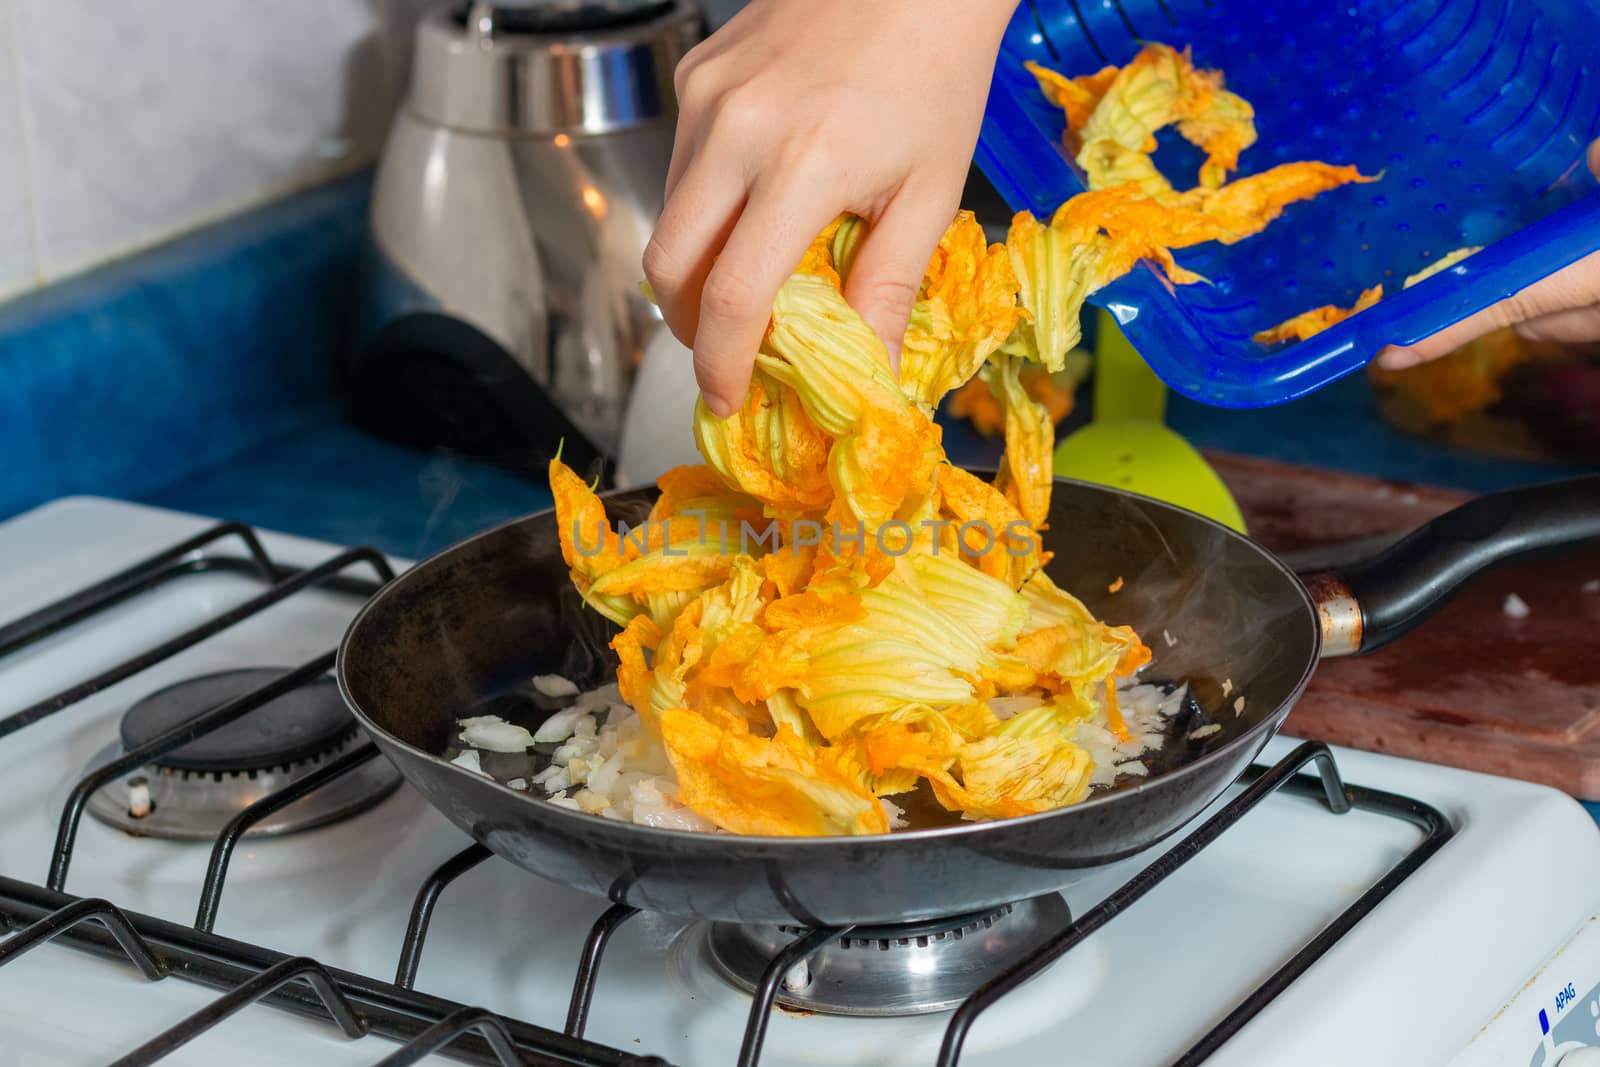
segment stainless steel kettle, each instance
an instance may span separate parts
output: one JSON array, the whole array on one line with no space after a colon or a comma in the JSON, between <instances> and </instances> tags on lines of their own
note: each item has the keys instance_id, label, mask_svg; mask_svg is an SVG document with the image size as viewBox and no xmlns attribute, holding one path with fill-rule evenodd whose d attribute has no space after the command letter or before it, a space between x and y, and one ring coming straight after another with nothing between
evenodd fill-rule
<instances>
[{"instance_id":1,"label":"stainless steel kettle","mask_svg":"<svg viewBox=\"0 0 1600 1067\"><path fill-rule=\"evenodd\" d=\"M555 0L480 2L431 11L417 25L411 91L391 130L375 178L357 336L347 371L354 421L390 439L421 447L444 447L534 473L558 446L581 468L595 468L614 455L635 368L661 319L639 290L641 255L661 206L676 113L671 74L679 59L705 33L701 12L689 3L642 0Z\"/></svg>"}]
</instances>

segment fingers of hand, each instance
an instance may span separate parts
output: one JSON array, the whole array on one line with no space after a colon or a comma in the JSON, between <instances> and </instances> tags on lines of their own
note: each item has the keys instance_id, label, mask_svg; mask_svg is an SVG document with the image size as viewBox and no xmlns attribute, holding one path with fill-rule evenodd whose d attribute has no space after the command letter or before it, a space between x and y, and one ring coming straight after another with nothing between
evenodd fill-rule
<instances>
[{"instance_id":1,"label":"fingers of hand","mask_svg":"<svg viewBox=\"0 0 1600 1067\"><path fill-rule=\"evenodd\" d=\"M744 398L757 351L768 323L774 298L817 233L833 218L839 207L822 192L826 184L808 180L799 174L782 171L769 172L756 182L744 209L705 280L693 344L697 379L713 412L723 415L737 408Z\"/></svg>"},{"instance_id":2,"label":"fingers of hand","mask_svg":"<svg viewBox=\"0 0 1600 1067\"><path fill-rule=\"evenodd\" d=\"M902 190L868 232L853 264L846 283L845 297L884 342L889 352L891 364L897 372L903 338L919 290L935 248L954 215L956 207L926 189Z\"/></svg>"},{"instance_id":3,"label":"fingers of hand","mask_svg":"<svg viewBox=\"0 0 1600 1067\"><path fill-rule=\"evenodd\" d=\"M703 288L718 249L722 247L737 219L746 192L742 180L723 170L705 156L696 157L666 203L660 219L644 252L642 266L668 327L683 345L692 345L697 329Z\"/></svg>"},{"instance_id":4,"label":"fingers of hand","mask_svg":"<svg viewBox=\"0 0 1600 1067\"><path fill-rule=\"evenodd\" d=\"M1594 253L1531 285L1507 299L1492 305L1410 346L1386 348L1378 360L1380 366L1394 371L1438 358L1498 329L1523 323L1541 322L1532 330L1559 330L1563 336L1548 336L1550 340L1577 340L1576 332L1586 323L1592 323L1600 302L1600 253ZM1589 334L1585 339L1600 338L1600 330Z\"/></svg>"},{"instance_id":5,"label":"fingers of hand","mask_svg":"<svg viewBox=\"0 0 1600 1067\"><path fill-rule=\"evenodd\" d=\"M717 38L713 37L697 45L687 53L674 70L674 94L678 109L678 117L665 186L665 198L670 201L690 162L699 155L705 135L715 115L718 93L712 85L717 73L711 61Z\"/></svg>"},{"instance_id":6,"label":"fingers of hand","mask_svg":"<svg viewBox=\"0 0 1600 1067\"><path fill-rule=\"evenodd\" d=\"M1600 304L1587 307L1563 310L1536 317L1516 326L1517 333L1530 341L1576 344L1588 343L1600 340Z\"/></svg>"}]
</instances>

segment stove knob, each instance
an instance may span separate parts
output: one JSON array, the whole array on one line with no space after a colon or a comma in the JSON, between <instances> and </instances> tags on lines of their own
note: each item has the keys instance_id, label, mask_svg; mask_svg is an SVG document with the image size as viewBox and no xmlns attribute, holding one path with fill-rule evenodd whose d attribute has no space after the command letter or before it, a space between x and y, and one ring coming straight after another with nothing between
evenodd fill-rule
<instances>
[{"instance_id":1,"label":"stove knob","mask_svg":"<svg viewBox=\"0 0 1600 1067\"><path fill-rule=\"evenodd\" d=\"M1560 1058L1558 1062L1554 1067L1600 1067L1600 1047L1591 1047L1572 1050Z\"/></svg>"}]
</instances>

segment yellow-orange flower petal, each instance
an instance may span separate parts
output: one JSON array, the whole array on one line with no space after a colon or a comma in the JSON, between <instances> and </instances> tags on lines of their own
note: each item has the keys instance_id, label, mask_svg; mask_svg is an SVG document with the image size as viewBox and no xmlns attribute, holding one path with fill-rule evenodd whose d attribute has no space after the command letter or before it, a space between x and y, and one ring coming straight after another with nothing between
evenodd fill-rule
<instances>
[{"instance_id":1,"label":"yellow-orange flower petal","mask_svg":"<svg viewBox=\"0 0 1600 1067\"><path fill-rule=\"evenodd\" d=\"M902 346L900 386L925 412L931 412L946 393L972 378L987 357L1002 345L1026 313L1017 302L1019 285L1004 244L990 245L972 213L963 210L947 230L931 261Z\"/></svg>"},{"instance_id":2,"label":"yellow-orange flower petal","mask_svg":"<svg viewBox=\"0 0 1600 1067\"><path fill-rule=\"evenodd\" d=\"M1095 270L1082 246L1093 237L1093 232L1074 233L1042 223L1025 211L1014 217L1005 242L1020 288L1021 300L1031 317L1018 325L1018 332L1027 336L1040 361L1052 372L1064 367L1066 353L1081 340L1081 308L1093 285Z\"/></svg>"},{"instance_id":3,"label":"yellow-orange flower petal","mask_svg":"<svg viewBox=\"0 0 1600 1067\"><path fill-rule=\"evenodd\" d=\"M767 553L760 558L758 565L764 577L772 584L775 598L787 597L804 589L813 576L817 554L815 545L798 547L791 542L778 550Z\"/></svg>"},{"instance_id":4,"label":"yellow-orange flower petal","mask_svg":"<svg viewBox=\"0 0 1600 1067\"><path fill-rule=\"evenodd\" d=\"M650 706L650 689L653 676L646 659L646 652L653 653L663 636L661 630L647 615L637 615L612 640L610 646L617 654L619 662L617 673L619 692L625 703L641 712L641 718L649 729L654 729L654 718L647 716Z\"/></svg>"},{"instance_id":5,"label":"yellow-orange flower petal","mask_svg":"<svg viewBox=\"0 0 1600 1067\"><path fill-rule=\"evenodd\" d=\"M845 216L818 237L777 298L746 403L730 419L713 419L702 403L694 423L705 466L677 468L662 477L649 529L617 538L597 531L595 551L569 537L573 582L593 606L624 627L615 640L620 689L658 743L651 758L671 764L682 803L726 830L805 835L884 832L888 822L878 798L929 782L938 801L972 819L1017 815L1083 799L1091 763L1072 737L1107 680L1128 674L1150 656L1131 629L1104 625L1047 580L1038 532L1048 510L1054 416L1032 391L1055 388L1048 368L1064 366L1083 297L1150 257L1176 281L1196 280L1174 263L1167 246L1076 206L1043 223L1020 217L1006 247L988 245L974 218L958 216L929 264L905 346L907 378L895 381L884 345L839 292L866 224ZM997 487L945 463L940 431L928 413L948 390L985 363L1007 425L1007 455ZM1169 49L1148 62L1151 72L1172 61L1185 79L1171 105L1180 120L1214 85ZM565 515L604 520L602 502L565 469L551 474ZM998 695L1043 695L1047 702L1003 720L985 702ZM1136 155L1154 147L1148 135L1131 147L1103 136L1099 143ZM1086 88L1110 88L1109 75Z\"/></svg>"},{"instance_id":6,"label":"yellow-orange flower petal","mask_svg":"<svg viewBox=\"0 0 1600 1067\"><path fill-rule=\"evenodd\" d=\"M808 511L824 509L832 496L827 478L826 461L830 445L827 436L812 423L794 390L778 382L759 369L755 373L744 405L725 419L712 415L702 399L697 402L694 425L695 439L709 466L723 479L727 487L750 496L773 512Z\"/></svg>"},{"instance_id":7,"label":"yellow-orange flower petal","mask_svg":"<svg viewBox=\"0 0 1600 1067\"><path fill-rule=\"evenodd\" d=\"M1035 528L1044 525L1048 513L1053 477L1054 425L1043 405L1037 403L1027 395L1020 378L1023 361L1017 357L999 356L992 379L1005 414L1005 449L1000 464L1006 475L1005 492L1025 521Z\"/></svg>"},{"instance_id":8,"label":"yellow-orange flower petal","mask_svg":"<svg viewBox=\"0 0 1600 1067\"><path fill-rule=\"evenodd\" d=\"M727 483L716 470L705 464L672 468L657 479L659 495L649 514L650 524L664 524L676 517L693 518L703 514L706 523L714 523L720 519L734 522L760 516L761 504L753 496L728 489Z\"/></svg>"},{"instance_id":9,"label":"yellow-orange flower petal","mask_svg":"<svg viewBox=\"0 0 1600 1067\"><path fill-rule=\"evenodd\" d=\"M682 545L665 547L623 565L595 579L589 590L593 595L618 596L701 589L721 582L732 570L735 557L723 554L716 543L702 544L691 542Z\"/></svg>"},{"instance_id":10,"label":"yellow-orange flower petal","mask_svg":"<svg viewBox=\"0 0 1600 1067\"><path fill-rule=\"evenodd\" d=\"M1312 309L1295 316L1273 327L1253 335L1254 340L1262 344L1274 344L1292 340L1305 340L1378 303L1384 294L1382 284L1364 291L1353 306L1347 309L1334 305L1327 305Z\"/></svg>"},{"instance_id":11,"label":"yellow-orange flower petal","mask_svg":"<svg viewBox=\"0 0 1600 1067\"><path fill-rule=\"evenodd\" d=\"M1469 246L1453 250L1422 270L1405 278L1402 288L1409 288L1425 280L1454 266L1477 252L1482 250L1481 246Z\"/></svg>"},{"instance_id":12,"label":"yellow-orange flower petal","mask_svg":"<svg viewBox=\"0 0 1600 1067\"><path fill-rule=\"evenodd\" d=\"M1039 537L1012 503L995 487L959 467L945 466L940 469L939 482L942 512L952 525L944 550L958 552L982 573L1006 581L1014 588L1048 560Z\"/></svg>"},{"instance_id":13,"label":"yellow-orange flower petal","mask_svg":"<svg viewBox=\"0 0 1600 1067\"><path fill-rule=\"evenodd\" d=\"M1026 69L1033 74L1047 100L1064 111L1065 119L1065 143L1074 152L1081 146L1080 133L1093 111L1119 74L1120 68L1109 65L1093 74L1071 78L1030 61L1025 64Z\"/></svg>"},{"instance_id":14,"label":"yellow-orange flower petal","mask_svg":"<svg viewBox=\"0 0 1600 1067\"><path fill-rule=\"evenodd\" d=\"M1049 672L1081 691L1111 675L1127 677L1152 659L1152 654L1129 626L1110 626L1096 619L1078 599L1056 585L1042 570L1031 577L1021 590L1030 610L1014 653L1042 673Z\"/></svg>"},{"instance_id":15,"label":"yellow-orange flower petal","mask_svg":"<svg viewBox=\"0 0 1600 1067\"><path fill-rule=\"evenodd\" d=\"M1116 181L1104 168L1121 157L1121 152L1108 153L1105 149L1112 146L1125 152L1147 154L1153 150L1153 134L1167 125L1205 115L1222 80L1215 72L1195 70L1187 50L1180 52L1168 46L1152 42L1116 74L1080 131L1082 147L1076 160L1086 171L1091 189L1103 187Z\"/></svg>"},{"instance_id":16,"label":"yellow-orange flower petal","mask_svg":"<svg viewBox=\"0 0 1600 1067\"><path fill-rule=\"evenodd\" d=\"M835 236L849 215L840 215L811 242L794 272L819 277L836 288L842 288L841 272L836 267L833 250Z\"/></svg>"},{"instance_id":17,"label":"yellow-orange flower petal","mask_svg":"<svg viewBox=\"0 0 1600 1067\"><path fill-rule=\"evenodd\" d=\"M1205 110L1194 117L1181 120L1176 128L1184 138L1208 153L1208 158L1202 166L1199 177L1201 186L1216 188L1226 182L1228 174L1237 169L1240 154L1257 140L1254 124L1254 110L1250 104L1235 94L1219 88L1212 96Z\"/></svg>"},{"instance_id":18,"label":"yellow-orange flower petal","mask_svg":"<svg viewBox=\"0 0 1600 1067\"><path fill-rule=\"evenodd\" d=\"M755 737L738 719L719 724L686 708L668 708L660 716L661 733L678 781L678 801L730 832L771 836L817 836L886 833L889 828L886 814L876 798L860 784L820 763L809 745L785 725L770 738Z\"/></svg>"},{"instance_id":19,"label":"yellow-orange flower petal","mask_svg":"<svg viewBox=\"0 0 1600 1067\"><path fill-rule=\"evenodd\" d=\"M1082 747L1054 733L1042 733L1025 737L987 737L964 746L957 766L962 784L961 792L944 789L941 801L952 802L969 817L986 818L1018 817L1077 803L1087 794L1094 762Z\"/></svg>"},{"instance_id":20,"label":"yellow-orange flower petal","mask_svg":"<svg viewBox=\"0 0 1600 1067\"><path fill-rule=\"evenodd\" d=\"M864 220L854 215L845 215L832 236L831 249L832 260L841 281L846 281L861 243L867 232L867 226Z\"/></svg>"},{"instance_id":21,"label":"yellow-orange flower petal","mask_svg":"<svg viewBox=\"0 0 1600 1067\"><path fill-rule=\"evenodd\" d=\"M1088 296L1130 271L1140 258L1150 258L1161 264L1171 282L1186 284L1205 280L1177 266L1160 240L1133 228L1117 228L1106 218L1103 206L1121 204L1127 193L1114 200L1095 193L1085 193L1071 199L1058 209L1047 226L1025 211L1015 216L1005 242L1020 285L1021 299L1031 318L1019 324L1016 332L1025 337L1032 354L1051 372L1063 372L1069 351L1081 341L1081 313Z\"/></svg>"},{"instance_id":22,"label":"yellow-orange flower petal","mask_svg":"<svg viewBox=\"0 0 1600 1067\"><path fill-rule=\"evenodd\" d=\"M773 312L773 326L758 364L766 373L794 389L812 422L822 431L835 437L828 459L828 476L836 504L842 502L857 521L874 531L895 514L910 493L931 489L932 472L938 460L938 432L931 419L914 407L890 374L884 344L839 293L807 276L794 275L781 287Z\"/></svg>"},{"instance_id":23,"label":"yellow-orange flower petal","mask_svg":"<svg viewBox=\"0 0 1600 1067\"><path fill-rule=\"evenodd\" d=\"M1215 239L1225 243L1233 243L1259 232L1281 215L1285 207L1346 184L1375 182L1379 176L1363 176L1354 165L1343 166L1313 161L1281 164L1266 171L1241 178L1215 189L1200 187L1179 195L1174 202L1175 208L1197 210L1211 220L1216 229ZM1180 243L1157 237L1170 247L1182 247Z\"/></svg>"},{"instance_id":24,"label":"yellow-orange flower petal","mask_svg":"<svg viewBox=\"0 0 1600 1067\"><path fill-rule=\"evenodd\" d=\"M548 476L557 514L558 535L564 560L574 573L587 582L622 565L623 554L618 535L607 516L603 503L579 476L557 458L550 462Z\"/></svg>"}]
</instances>

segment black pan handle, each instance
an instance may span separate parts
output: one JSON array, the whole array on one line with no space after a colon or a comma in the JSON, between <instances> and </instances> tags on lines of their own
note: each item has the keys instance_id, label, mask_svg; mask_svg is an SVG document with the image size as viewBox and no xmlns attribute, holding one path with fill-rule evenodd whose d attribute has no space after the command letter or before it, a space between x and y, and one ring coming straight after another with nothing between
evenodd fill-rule
<instances>
[{"instance_id":1,"label":"black pan handle","mask_svg":"<svg viewBox=\"0 0 1600 1067\"><path fill-rule=\"evenodd\" d=\"M1363 654L1393 642L1430 616L1463 584L1484 571L1507 562L1600 545L1600 473L1484 495L1430 521L1371 557L1306 579L1318 601L1324 633L1324 655Z\"/></svg>"}]
</instances>

